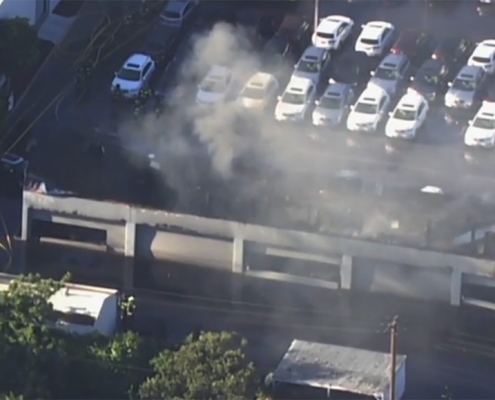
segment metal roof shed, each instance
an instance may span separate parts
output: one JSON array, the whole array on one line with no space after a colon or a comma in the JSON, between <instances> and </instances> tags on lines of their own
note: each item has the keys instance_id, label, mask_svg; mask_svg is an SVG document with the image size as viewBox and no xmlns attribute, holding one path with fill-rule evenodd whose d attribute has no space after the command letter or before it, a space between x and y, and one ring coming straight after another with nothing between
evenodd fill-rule
<instances>
[{"instance_id":1,"label":"metal roof shed","mask_svg":"<svg viewBox=\"0 0 495 400\"><path fill-rule=\"evenodd\" d=\"M383 400L389 400L389 376L391 358L389 354L336 345L294 340L275 371L271 377L272 382L299 385L325 389L330 392L335 390L348 392L366 396L370 396ZM396 382L396 399L401 399L405 389L405 372L406 356L398 354L396 362L397 367Z\"/></svg>"}]
</instances>

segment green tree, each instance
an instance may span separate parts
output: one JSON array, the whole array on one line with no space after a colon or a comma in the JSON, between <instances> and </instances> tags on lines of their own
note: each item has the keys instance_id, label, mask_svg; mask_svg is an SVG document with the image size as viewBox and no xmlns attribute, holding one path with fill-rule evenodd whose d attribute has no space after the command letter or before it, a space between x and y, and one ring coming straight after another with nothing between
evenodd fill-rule
<instances>
[{"instance_id":1,"label":"green tree","mask_svg":"<svg viewBox=\"0 0 495 400\"><path fill-rule=\"evenodd\" d=\"M25 71L36 63L39 56L37 31L35 27L29 24L29 19L17 17L16 18L4 19L0 20L0 71L10 76L14 76Z\"/></svg>"},{"instance_id":2,"label":"green tree","mask_svg":"<svg viewBox=\"0 0 495 400\"><path fill-rule=\"evenodd\" d=\"M154 370L154 375L148 378L139 389L140 397L146 399L154 399L158 398L191 400L196 399L230 399L234 400L251 399L256 395L258 384L257 373L252 363L248 362L244 353L246 341L235 334L226 332L216 333L201 333L197 339L190 335L178 351L163 350L150 362Z\"/></svg>"}]
</instances>

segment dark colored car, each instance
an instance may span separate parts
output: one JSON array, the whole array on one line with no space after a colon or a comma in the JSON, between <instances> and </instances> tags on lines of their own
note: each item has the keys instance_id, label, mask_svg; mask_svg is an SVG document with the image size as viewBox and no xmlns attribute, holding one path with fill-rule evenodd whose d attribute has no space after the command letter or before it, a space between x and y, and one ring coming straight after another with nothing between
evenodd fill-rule
<instances>
[{"instance_id":1,"label":"dark colored car","mask_svg":"<svg viewBox=\"0 0 495 400\"><path fill-rule=\"evenodd\" d=\"M345 54L341 57L337 58L333 63L331 71L331 77L335 82L349 84L358 87L366 85L369 80L371 72L373 69L369 57L368 58L364 52L353 52Z\"/></svg>"},{"instance_id":2,"label":"dark colored car","mask_svg":"<svg viewBox=\"0 0 495 400\"><path fill-rule=\"evenodd\" d=\"M394 54L403 54L407 56L411 62L412 65L418 66L422 64L426 59L430 58L435 48L436 42L432 36L425 32L418 30L407 30L402 32L390 51Z\"/></svg>"},{"instance_id":3,"label":"dark colored car","mask_svg":"<svg viewBox=\"0 0 495 400\"><path fill-rule=\"evenodd\" d=\"M472 53L476 45L471 40L461 37L452 37L441 40L435 49L432 55L432 59L440 60L448 64L452 70L459 69L465 64ZM453 72L457 74L457 71Z\"/></svg>"},{"instance_id":4,"label":"dark colored car","mask_svg":"<svg viewBox=\"0 0 495 400\"><path fill-rule=\"evenodd\" d=\"M163 65L169 62L173 57L179 45L179 41L177 35L170 35L168 28L159 24L155 24L152 28L141 47L141 52L150 56L158 65Z\"/></svg>"},{"instance_id":5,"label":"dark colored car","mask_svg":"<svg viewBox=\"0 0 495 400\"><path fill-rule=\"evenodd\" d=\"M236 25L239 25L247 29L249 33L254 33L257 39L265 42L275 35L282 22L283 16L279 13L272 12L269 10L264 11L256 10L251 11L249 10L241 10L243 11L236 14Z\"/></svg>"},{"instance_id":6,"label":"dark colored car","mask_svg":"<svg viewBox=\"0 0 495 400\"><path fill-rule=\"evenodd\" d=\"M274 36L285 39L288 42L300 53L301 53L310 45L312 33L311 24L304 18L298 15L291 14L285 16Z\"/></svg>"},{"instance_id":7,"label":"dark colored car","mask_svg":"<svg viewBox=\"0 0 495 400\"><path fill-rule=\"evenodd\" d=\"M418 70L414 77L411 78L412 83L411 88L423 95L428 101L432 102L440 99L447 89L449 80L450 72L448 65L441 61L431 59L424 62Z\"/></svg>"},{"instance_id":8,"label":"dark colored car","mask_svg":"<svg viewBox=\"0 0 495 400\"><path fill-rule=\"evenodd\" d=\"M267 42L263 48L260 59L261 59L261 69L265 72L274 74L283 73L286 66L290 65L291 66L297 61L301 53L299 48L295 46L288 40L280 36L275 36Z\"/></svg>"}]
</instances>

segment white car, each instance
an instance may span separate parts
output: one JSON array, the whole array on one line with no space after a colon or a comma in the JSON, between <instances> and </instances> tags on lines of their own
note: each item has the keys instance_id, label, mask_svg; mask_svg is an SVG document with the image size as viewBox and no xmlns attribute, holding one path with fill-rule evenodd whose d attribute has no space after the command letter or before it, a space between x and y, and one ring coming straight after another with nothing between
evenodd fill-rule
<instances>
[{"instance_id":1,"label":"white car","mask_svg":"<svg viewBox=\"0 0 495 400\"><path fill-rule=\"evenodd\" d=\"M493 148L495 145L495 103L485 101L479 110L473 120L469 121L468 127L465 133L464 142L466 146L475 147Z\"/></svg>"},{"instance_id":2,"label":"white car","mask_svg":"<svg viewBox=\"0 0 495 400\"><path fill-rule=\"evenodd\" d=\"M278 102L275 109L275 119L278 121L303 121L307 115L311 106L314 104L316 97L316 86L312 80L305 78L293 77L287 86L282 96L278 97Z\"/></svg>"},{"instance_id":3,"label":"white car","mask_svg":"<svg viewBox=\"0 0 495 400\"><path fill-rule=\"evenodd\" d=\"M212 66L202 82L198 85L198 89L196 97L196 104L201 105L214 105L225 101L232 95L233 85L233 80L232 71L228 68L223 66L215 65Z\"/></svg>"},{"instance_id":4,"label":"white car","mask_svg":"<svg viewBox=\"0 0 495 400\"><path fill-rule=\"evenodd\" d=\"M385 132L386 136L390 138L400 138L410 140L415 138L419 129L424 125L429 108L427 100L420 94L410 89L400 100L394 111L390 113L390 117L386 125Z\"/></svg>"},{"instance_id":5,"label":"white car","mask_svg":"<svg viewBox=\"0 0 495 400\"><path fill-rule=\"evenodd\" d=\"M382 21L373 21L361 26L362 30L355 44L355 51L366 53L369 57L379 56L385 53L392 44L395 33L395 28L393 24Z\"/></svg>"},{"instance_id":6,"label":"white car","mask_svg":"<svg viewBox=\"0 0 495 400\"><path fill-rule=\"evenodd\" d=\"M156 68L153 60L150 56L142 54L134 54L126 60L124 64L116 74L111 85L111 89L113 93L119 91L122 96L129 99L135 98L138 96L142 89L146 87L150 79Z\"/></svg>"},{"instance_id":7,"label":"white car","mask_svg":"<svg viewBox=\"0 0 495 400\"><path fill-rule=\"evenodd\" d=\"M486 73L491 74L495 73L495 40L485 40L478 44L468 61L468 65L481 67Z\"/></svg>"},{"instance_id":8,"label":"white car","mask_svg":"<svg viewBox=\"0 0 495 400\"><path fill-rule=\"evenodd\" d=\"M347 129L352 132L373 132L377 131L379 125L385 117L390 107L391 101L389 94L383 89L377 86L372 86L367 87L360 96L355 105L351 106L351 111L347 119Z\"/></svg>"},{"instance_id":9,"label":"white car","mask_svg":"<svg viewBox=\"0 0 495 400\"><path fill-rule=\"evenodd\" d=\"M317 47L329 50L335 50L340 49L342 45L349 36L354 25L354 21L349 17L337 15L332 15L325 18L321 19L312 38L312 42L315 47Z\"/></svg>"},{"instance_id":10,"label":"white car","mask_svg":"<svg viewBox=\"0 0 495 400\"><path fill-rule=\"evenodd\" d=\"M242 90L237 100L238 104L243 107L249 109L264 109L275 100L279 91L279 84L273 75L267 73L259 72L251 77Z\"/></svg>"}]
</instances>

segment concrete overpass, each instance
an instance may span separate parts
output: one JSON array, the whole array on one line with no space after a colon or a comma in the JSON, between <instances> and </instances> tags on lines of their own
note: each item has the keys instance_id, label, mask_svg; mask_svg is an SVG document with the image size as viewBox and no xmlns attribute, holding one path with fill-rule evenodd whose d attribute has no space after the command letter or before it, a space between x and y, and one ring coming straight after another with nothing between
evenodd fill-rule
<instances>
[{"instance_id":1,"label":"concrete overpass","mask_svg":"<svg viewBox=\"0 0 495 400\"><path fill-rule=\"evenodd\" d=\"M327 236L272 228L139 208L134 206L69 197L56 197L40 193L24 191L22 231L22 242L28 245L21 248L17 255L17 265L23 271L30 240L36 240L32 227L39 221L49 221L54 223L96 229L104 231L106 251L123 256L123 284L129 288L133 287L134 269L139 267L135 261L135 257L167 260L265 279L293 282L331 289L394 293L446 302L458 307L462 302L462 287L464 283L495 287L495 261L368 241L345 237ZM309 263L313 262L339 269L339 279L335 281L298 276L254 267L247 262L248 254L253 252L266 257L275 256ZM235 299L239 294L236 286L232 285L232 295Z\"/></svg>"}]
</instances>

